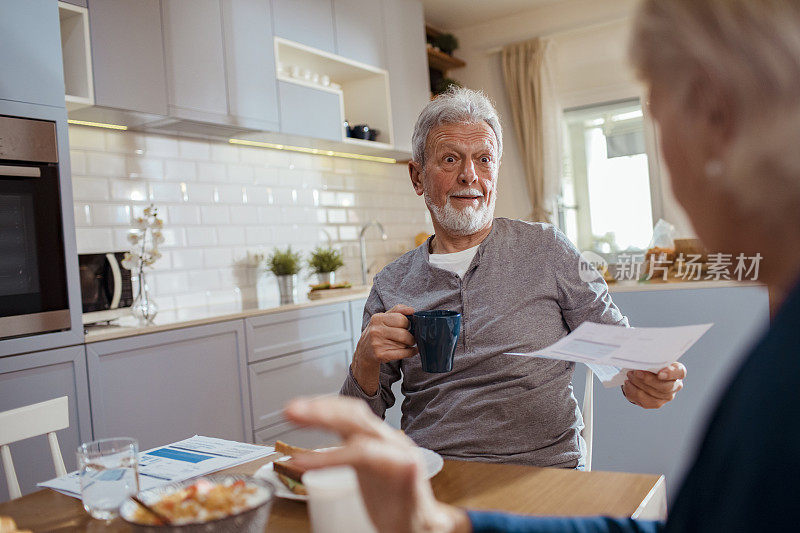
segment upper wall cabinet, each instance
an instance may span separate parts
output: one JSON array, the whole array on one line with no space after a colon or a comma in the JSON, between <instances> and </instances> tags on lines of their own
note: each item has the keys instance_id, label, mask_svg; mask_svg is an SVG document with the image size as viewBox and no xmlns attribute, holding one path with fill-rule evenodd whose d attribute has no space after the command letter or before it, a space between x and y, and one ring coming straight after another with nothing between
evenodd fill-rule
<instances>
[{"instance_id":1,"label":"upper wall cabinet","mask_svg":"<svg viewBox=\"0 0 800 533\"><path fill-rule=\"evenodd\" d=\"M94 79L94 100L96 105L164 116L167 112L167 90L165 72L160 4L159 0L89 0L89 17L92 57L92 72Z\"/></svg>"},{"instance_id":2,"label":"upper wall cabinet","mask_svg":"<svg viewBox=\"0 0 800 533\"><path fill-rule=\"evenodd\" d=\"M381 2L373 0L334 0L334 19L337 50L337 54L350 59L381 68L385 68L385 59L383 21L383 11Z\"/></svg>"},{"instance_id":3,"label":"upper wall cabinet","mask_svg":"<svg viewBox=\"0 0 800 533\"><path fill-rule=\"evenodd\" d=\"M387 68L391 84L391 107L395 150L411 152L411 140L414 124L419 113L429 101L429 88L423 6L419 0L383 0L384 14L384 27L387 55Z\"/></svg>"},{"instance_id":4,"label":"upper wall cabinet","mask_svg":"<svg viewBox=\"0 0 800 533\"><path fill-rule=\"evenodd\" d=\"M195 119L213 122L216 116L228 115L227 89L225 77L224 48L222 30L222 14L219 0L165 0L162 4L163 16L169 114L181 118Z\"/></svg>"},{"instance_id":5,"label":"upper wall cabinet","mask_svg":"<svg viewBox=\"0 0 800 533\"><path fill-rule=\"evenodd\" d=\"M269 0L222 0L226 68L228 88L229 111L239 125L266 130L276 130L278 122L278 100L276 85L276 73L273 50L271 6Z\"/></svg>"},{"instance_id":6,"label":"upper wall cabinet","mask_svg":"<svg viewBox=\"0 0 800 533\"><path fill-rule=\"evenodd\" d=\"M333 6L331 0L272 0L274 12L274 29L275 35L289 40L332 53L336 53L336 47L333 22Z\"/></svg>"},{"instance_id":7,"label":"upper wall cabinet","mask_svg":"<svg viewBox=\"0 0 800 533\"><path fill-rule=\"evenodd\" d=\"M59 107L65 107L65 96L59 24L59 13L55 2L51 0L0 0L0 51L0 95L0 99Z\"/></svg>"}]
</instances>

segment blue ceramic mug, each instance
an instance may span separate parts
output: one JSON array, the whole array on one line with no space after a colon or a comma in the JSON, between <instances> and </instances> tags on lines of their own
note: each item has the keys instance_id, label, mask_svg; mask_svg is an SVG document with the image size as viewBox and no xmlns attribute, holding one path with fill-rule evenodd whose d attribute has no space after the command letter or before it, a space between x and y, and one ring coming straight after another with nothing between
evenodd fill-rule
<instances>
[{"instance_id":1,"label":"blue ceramic mug","mask_svg":"<svg viewBox=\"0 0 800 533\"><path fill-rule=\"evenodd\" d=\"M410 324L409 330L415 338L420 356L422 368L425 372L436 373L444 373L452 370L454 355L460 331L461 321L461 314L455 311L441 310L434 310L430 311L420 311L407 316Z\"/></svg>"}]
</instances>

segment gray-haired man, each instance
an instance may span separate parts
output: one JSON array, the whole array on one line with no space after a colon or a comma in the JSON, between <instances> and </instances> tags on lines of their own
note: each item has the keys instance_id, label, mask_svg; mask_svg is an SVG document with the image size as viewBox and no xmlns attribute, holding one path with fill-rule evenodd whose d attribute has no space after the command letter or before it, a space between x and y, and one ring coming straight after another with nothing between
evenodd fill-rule
<instances>
[{"instance_id":1,"label":"gray-haired man","mask_svg":"<svg viewBox=\"0 0 800 533\"><path fill-rule=\"evenodd\" d=\"M415 193L424 196L436 233L426 243L394 261L377 274L365 308L362 334L341 394L363 398L380 417L395 402L390 385L402 377L403 405L402 428L416 443L449 457L544 466L575 467L582 464L581 416L570 386L574 363L508 356L504 352L528 352L549 345L585 321L627 325L627 320L613 303L602 278L586 284L579 276L579 251L553 226L493 217L503 136L496 111L482 93L458 88L434 100L420 113L413 136L413 159L408 166ZM444 374L423 373L405 315L415 310L448 309L462 312L462 327L452 371ZM659 407L672 399L681 387L686 370L679 362L656 373L630 373L622 391L630 401L647 408Z\"/></svg>"}]
</instances>

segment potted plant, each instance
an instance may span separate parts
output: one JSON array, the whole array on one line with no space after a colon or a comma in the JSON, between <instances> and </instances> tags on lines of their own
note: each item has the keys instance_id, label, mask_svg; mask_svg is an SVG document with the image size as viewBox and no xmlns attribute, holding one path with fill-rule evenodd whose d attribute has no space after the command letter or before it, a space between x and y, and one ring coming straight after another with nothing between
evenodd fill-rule
<instances>
[{"instance_id":1,"label":"potted plant","mask_svg":"<svg viewBox=\"0 0 800 533\"><path fill-rule=\"evenodd\" d=\"M335 281L335 271L343 265L342 256L340 252L332 248L317 247L310 255L308 265L317 276L319 284L327 283L333 285Z\"/></svg>"},{"instance_id":2,"label":"potted plant","mask_svg":"<svg viewBox=\"0 0 800 533\"><path fill-rule=\"evenodd\" d=\"M291 245L284 250L274 249L273 253L267 258L267 268L277 277L280 294L280 301L281 305L294 303L294 297L297 275L301 269L301 258L299 252L292 252Z\"/></svg>"}]
</instances>

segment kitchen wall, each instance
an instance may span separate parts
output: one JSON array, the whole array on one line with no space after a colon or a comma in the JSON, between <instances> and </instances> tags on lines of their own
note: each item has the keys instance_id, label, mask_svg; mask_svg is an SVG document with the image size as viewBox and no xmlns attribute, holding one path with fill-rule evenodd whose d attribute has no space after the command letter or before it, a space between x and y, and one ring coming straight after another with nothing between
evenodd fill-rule
<instances>
[{"instance_id":1,"label":"kitchen wall","mask_svg":"<svg viewBox=\"0 0 800 533\"><path fill-rule=\"evenodd\" d=\"M367 231L367 253L372 275L383 266L414 246L414 236L421 231L433 232L423 200L413 193L405 165L369 162L241 146L163 135L107 130L82 126L70 126L71 164L78 253L85 253L129 250L127 236L133 219L151 202L157 206L165 224L163 254L150 277L155 300L161 309L221 303L257 297L262 304L278 303L278 292L273 275L253 267L248 255L290 245L305 254L318 245L331 245L342 250L346 264L337 274L337 279L360 284L359 229L364 223L377 218L384 226L389 240L381 241L375 227Z\"/></svg>"},{"instance_id":2,"label":"kitchen wall","mask_svg":"<svg viewBox=\"0 0 800 533\"><path fill-rule=\"evenodd\" d=\"M499 47L539 36L547 36L553 39L555 46L555 71L558 95L563 107L569 108L639 97L643 90L628 62L627 49L632 20L638 0L564 0L510 16L463 28L447 28L459 38L460 47L455 54L467 62L466 67L452 71L451 76L472 88L484 90L496 104L505 130L503 162L500 171L497 215L524 219L530 212L531 206L527 195L515 191L527 191L522 162L502 74ZM666 169L661 163L656 183L659 188L660 205L654 205L654 211L674 224L680 236L694 235L691 226L670 191Z\"/></svg>"}]
</instances>

